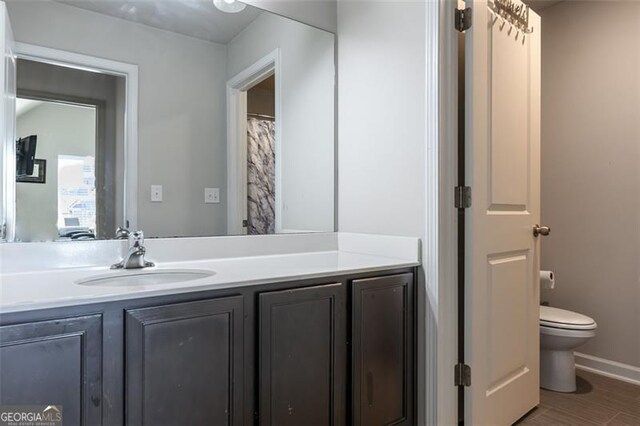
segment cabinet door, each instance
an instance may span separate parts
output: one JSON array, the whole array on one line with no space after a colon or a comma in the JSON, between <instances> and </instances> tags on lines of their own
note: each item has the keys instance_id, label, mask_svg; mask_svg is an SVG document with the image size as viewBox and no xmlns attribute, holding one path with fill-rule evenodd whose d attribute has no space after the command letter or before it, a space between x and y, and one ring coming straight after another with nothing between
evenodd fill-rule
<instances>
[{"instance_id":1,"label":"cabinet door","mask_svg":"<svg viewBox=\"0 0 640 426\"><path fill-rule=\"evenodd\" d=\"M411 425L413 421L413 306L413 274L403 274L393 276L370 279L354 280L352 284L353 315L352 319L353 345L352 371L353 377L353 417L355 426L401 425Z\"/></svg>"},{"instance_id":2,"label":"cabinet door","mask_svg":"<svg viewBox=\"0 0 640 426\"><path fill-rule=\"evenodd\" d=\"M0 405L43 405L43 409L50 405L61 406L63 423L71 425L101 425L102 399L102 315L85 316L4 326L0 327Z\"/></svg>"},{"instance_id":3,"label":"cabinet door","mask_svg":"<svg viewBox=\"0 0 640 426\"><path fill-rule=\"evenodd\" d=\"M345 425L346 330L345 291L343 284L330 284L321 286L263 293L259 297L259 384L260 426L310 426Z\"/></svg>"},{"instance_id":4,"label":"cabinet door","mask_svg":"<svg viewBox=\"0 0 640 426\"><path fill-rule=\"evenodd\" d=\"M242 400L243 324L243 300L241 296L223 298L131 310L126 311L126 425L240 425L242 421Z\"/></svg>"}]
</instances>

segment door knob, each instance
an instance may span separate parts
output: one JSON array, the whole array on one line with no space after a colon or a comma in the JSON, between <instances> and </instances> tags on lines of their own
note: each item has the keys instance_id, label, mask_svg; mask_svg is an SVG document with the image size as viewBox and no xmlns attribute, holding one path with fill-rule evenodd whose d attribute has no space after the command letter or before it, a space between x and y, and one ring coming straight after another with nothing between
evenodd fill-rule
<instances>
[{"instance_id":1,"label":"door knob","mask_svg":"<svg viewBox=\"0 0 640 426\"><path fill-rule=\"evenodd\" d=\"M540 235L544 236L548 236L550 234L551 230L549 227L545 226L541 226L537 224L533 227L533 233L534 237L538 237Z\"/></svg>"}]
</instances>

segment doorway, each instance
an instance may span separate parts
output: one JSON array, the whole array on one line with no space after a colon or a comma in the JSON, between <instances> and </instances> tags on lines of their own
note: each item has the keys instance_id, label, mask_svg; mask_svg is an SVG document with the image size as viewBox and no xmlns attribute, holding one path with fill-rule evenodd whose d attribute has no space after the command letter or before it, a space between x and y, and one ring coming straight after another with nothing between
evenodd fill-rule
<instances>
[{"instance_id":1,"label":"doorway","mask_svg":"<svg viewBox=\"0 0 640 426\"><path fill-rule=\"evenodd\" d=\"M637 284L640 234L637 224L640 210L638 152L640 97L640 25L640 5L636 2L530 2L532 8L542 16L541 132L541 219L553 232L541 242L541 269L554 273L555 280L541 282L540 303L545 306L540 315L541 373L541 405L522 420L522 425L559 422L560 415L564 424L640 424L639 400L640 388L640 318L638 312L640 289ZM561 326L564 339L560 339L552 333ZM564 364L553 362L562 357L566 360Z\"/></svg>"},{"instance_id":2,"label":"doorway","mask_svg":"<svg viewBox=\"0 0 640 426\"><path fill-rule=\"evenodd\" d=\"M281 135L282 117L280 104L281 82L279 49L278 48L239 73L227 82L227 228L229 235L278 233L282 231L281 150Z\"/></svg>"},{"instance_id":3,"label":"doorway","mask_svg":"<svg viewBox=\"0 0 640 426\"><path fill-rule=\"evenodd\" d=\"M247 183L247 207L244 225L246 225L246 233L250 235L273 234L275 230L275 129L276 122L275 111L275 76L272 75L250 88L247 92L247 153L246 157Z\"/></svg>"},{"instance_id":4,"label":"doorway","mask_svg":"<svg viewBox=\"0 0 640 426\"><path fill-rule=\"evenodd\" d=\"M99 138L98 105L64 102L60 100L28 98L19 95L16 102L16 135L19 140L32 139L36 145L33 171L30 175L18 174L16 178L16 241L47 241L65 239L95 239L98 232L95 161Z\"/></svg>"},{"instance_id":5,"label":"doorway","mask_svg":"<svg viewBox=\"0 0 640 426\"><path fill-rule=\"evenodd\" d=\"M466 255L462 322L467 330L463 361L473 370L471 380L460 380L465 386L465 420L475 423L510 424L534 407L520 424L612 424L618 421L640 424L636 411L624 409L637 406L638 373L637 294L637 215L638 103L637 6L604 2L533 2L531 11L518 3L530 21L518 30L518 21L504 22L505 10L492 17L483 2L467 1L473 7L473 25L465 31L467 80L458 87L467 100L463 120L466 184L473 187L473 199L459 201L466 209L465 254L479 253L474 259ZM513 384L529 375L529 380L519 393ZM503 7L514 2L493 2L493 7ZM554 272L558 283L549 282L550 270ZM516 235L520 241L502 244ZM531 221L519 222L528 215ZM540 275L540 266L548 272Z\"/></svg>"},{"instance_id":6,"label":"doorway","mask_svg":"<svg viewBox=\"0 0 640 426\"><path fill-rule=\"evenodd\" d=\"M15 239L22 241L43 241L77 239L102 239L111 237L117 226L121 226L124 194L124 157L126 109L125 101L125 77L105 74L95 71L46 62L35 58L18 57L17 62L17 138L36 136L36 157L47 169L40 168L48 175L39 187L17 179L15 233ZM40 193L41 209L30 209L28 201L34 193ZM59 176L65 182L64 187L59 187Z\"/></svg>"}]
</instances>

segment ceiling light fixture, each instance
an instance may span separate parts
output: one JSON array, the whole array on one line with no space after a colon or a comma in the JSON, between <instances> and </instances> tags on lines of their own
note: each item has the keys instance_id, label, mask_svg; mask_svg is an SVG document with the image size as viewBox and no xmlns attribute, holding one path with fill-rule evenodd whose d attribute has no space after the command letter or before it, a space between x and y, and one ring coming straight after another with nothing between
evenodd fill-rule
<instances>
[{"instance_id":1,"label":"ceiling light fixture","mask_svg":"<svg viewBox=\"0 0 640 426\"><path fill-rule=\"evenodd\" d=\"M213 0L213 4L214 4L216 8L223 12L230 13L236 13L240 12L245 9L246 6L247 5L237 0Z\"/></svg>"}]
</instances>

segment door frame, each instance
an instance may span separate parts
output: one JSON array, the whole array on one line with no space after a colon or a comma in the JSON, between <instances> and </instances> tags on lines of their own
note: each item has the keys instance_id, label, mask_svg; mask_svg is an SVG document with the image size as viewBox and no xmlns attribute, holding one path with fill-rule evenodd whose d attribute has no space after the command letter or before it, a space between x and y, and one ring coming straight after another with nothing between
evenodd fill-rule
<instances>
[{"instance_id":1,"label":"door frame","mask_svg":"<svg viewBox=\"0 0 640 426\"><path fill-rule=\"evenodd\" d=\"M417 311L419 318L417 334L418 357L417 370L418 424L458 425L458 391L454 383L454 368L457 363L458 311L458 230L458 213L454 205L458 170L457 124L458 104L457 79L458 61L457 32L454 27L454 13L458 2L451 0L435 0L425 2L425 94L425 186L425 231L421 251L422 263L419 292L424 291L418 301Z\"/></svg>"},{"instance_id":2,"label":"door frame","mask_svg":"<svg viewBox=\"0 0 640 426\"><path fill-rule=\"evenodd\" d=\"M282 154L282 117L281 98L282 88L280 48L277 48L248 67L244 69L227 81L227 230L229 235L246 234L246 229L241 221L246 218L247 208L247 104L246 91L263 80L273 75L275 80L275 136L274 140L275 162L275 232L279 234L282 230L282 166L281 162Z\"/></svg>"},{"instance_id":3,"label":"door frame","mask_svg":"<svg viewBox=\"0 0 640 426\"><path fill-rule=\"evenodd\" d=\"M15 200L16 187L15 132L16 134L15 103L16 81L16 61L14 51L15 43L6 5L0 0L0 54L2 58L0 65L0 242L11 241L15 238L15 203L10 200Z\"/></svg>"},{"instance_id":4,"label":"door frame","mask_svg":"<svg viewBox=\"0 0 640 426\"><path fill-rule=\"evenodd\" d=\"M138 92L138 69L137 65L100 58L16 41L14 52L17 58L59 66L121 77L125 78L124 160L124 194L122 219L122 225L131 229L137 229L138 225Z\"/></svg>"},{"instance_id":5,"label":"door frame","mask_svg":"<svg viewBox=\"0 0 640 426\"><path fill-rule=\"evenodd\" d=\"M458 425L458 389L454 384L454 369L458 360L458 212L455 206L455 188L458 184L458 33L454 26L454 14L457 7L457 1L448 0L426 1L426 72L426 93L437 93L435 101L426 95L427 111L426 129L427 139L425 170L426 174L426 228L423 252L423 264L427 288L435 286L437 304L436 327L436 337L431 339L427 317L427 345L433 341L437 341L436 362L427 359L426 373L427 387L425 394L426 402L425 424ZM435 407L429 399L429 391L436 393ZM436 409L437 417L429 414L428 409ZM430 385L428 381L434 381L436 385Z\"/></svg>"}]
</instances>

